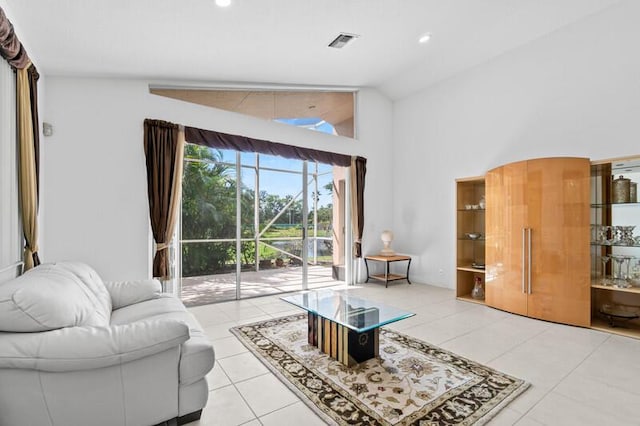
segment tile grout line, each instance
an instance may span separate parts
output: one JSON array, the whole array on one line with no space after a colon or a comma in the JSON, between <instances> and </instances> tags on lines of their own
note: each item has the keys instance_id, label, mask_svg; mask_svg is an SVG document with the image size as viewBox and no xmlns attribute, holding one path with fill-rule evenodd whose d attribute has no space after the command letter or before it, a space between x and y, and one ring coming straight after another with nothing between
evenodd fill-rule
<instances>
[{"instance_id":1,"label":"tile grout line","mask_svg":"<svg viewBox=\"0 0 640 426\"><path fill-rule=\"evenodd\" d=\"M303 404L306 408L306 404L296 395L292 392L296 397L298 400L294 402L285 405L281 407L268 412L257 418L260 422L260 418L261 418L274 413L299 403Z\"/></svg>"},{"instance_id":2,"label":"tile grout line","mask_svg":"<svg viewBox=\"0 0 640 426\"><path fill-rule=\"evenodd\" d=\"M487 361L487 363L490 363L503 356L507 353L523 345L533 339L548 331L549 327L548 327L536 333L531 335L531 336L516 344L507 350L496 356ZM510 318L509 317L507 317L502 320L506 320ZM540 320L534 319L537 321L542 321L544 320Z\"/></svg>"},{"instance_id":3,"label":"tile grout line","mask_svg":"<svg viewBox=\"0 0 640 426\"><path fill-rule=\"evenodd\" d=\"M523 413L523 418L537 406L550 394L570 375L585 362L587 358L588 358L606 342L612 337L609 334L602 342L593 348L577 365L558 380L556 384L551 387L537 402L527 409L525 413ZM562 395L568 398L581 405L585 405L583 403L567 396L563 394ZM536 418L532 419L537 422Z\"/></svg>"},{"instance_id":4,"label":"tile grout line","mask_svg":"<svg viewBox=\"0 0 640 426\"><path fill-rule=\"evenodd\" d=\"M454 312L440 317L440 316L434 318L430 320L426 320L426 322L417 324L412 326L405 329L401 329L395 330L402 333L406 333L407 331L408 330L417 327L425 325L451 317L458 314L466 312L474 308L473 307L473 306L468 309L463 310L459 312ZM449 340L447 340L442 342L441 343L445 342ZM416 313L416 316L420 315Z\"/></svg>"},{"instance_id":5,"label":"tile grout line","mask_svg":"<svg viewBox=\"0 0 640 426\"><path fill-rule=\"evenodd\" d=\"M256 375L251 377L236 381L231 380L227 373L221 364L220 367L229 379L231 385L233 385L236 390L243 400L247 405L255 416L255 420L257 420L262 424L260 418L290 406L302 401L296 394L292 392L292 394L296 397L297 401L287 404L279 408L270 411L266 413L259 417L253 409L250 404L242 394L242 392L237 388L236 384L240 384L259 377L272 375L275 376L272 372L267 369L267 371L261 374ZM261 361L253 354L252 355L257 359L255 360ZM253 420L242 423L243 424L247 423Z\"/></svg>"},{"instance_id":6,"label":"tile grout line","mask_svg":"<svg viewBox=\"0 0 640 426\"><path fill-rule=\"evenodd\" d=\"M485 325L479 325L478 327L474 328L448 339L444 340L443 341L436 344L434 342L434 345L439 346L461 337L466 336L482 328L487 326L487 324L483 324ZM490 324L498 323L499 322L507 319L509 317L499 318L498 320L491 323ZM447 318L454 315L456 315L459 313L455 313L438 319L438 320ZM465 312L467 311L463 311L461 312Z\"/></svg>"},{"instance_id":7,"label":"tile grout line","mask_svg":"<svg viewBox=\"0 0 640 426\"><path fill-rule=\"evenodd\" d=\"M237 387L235 382L231 382L232 385L238 394L244 402L251 412L253 414L254 418L246 422L240 423L242 424L247 423L253 420L258 420L258 422L262 424L253 408L249 403L244 396Z\"/></svg>"}]
</instances>

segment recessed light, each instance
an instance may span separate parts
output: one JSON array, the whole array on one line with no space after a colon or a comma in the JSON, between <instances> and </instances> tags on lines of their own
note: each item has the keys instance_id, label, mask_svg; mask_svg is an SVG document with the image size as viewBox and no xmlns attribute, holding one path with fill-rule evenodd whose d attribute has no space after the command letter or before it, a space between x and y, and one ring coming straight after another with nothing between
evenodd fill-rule
<instances>
[{"instance_id":1,"label":"recessed light","mask_svg":"<svg viewBox=\"0 0 640 426\"><path fill-rule=\"evenodd\" d=\"M427 43L431 38L431 33L427 33L421 36L420 37L418 41L422 44Z\"/></svg>"},{"instance_id":2,"label":"recessed light","mask_svg":"<svg viewBox=\"0 0 640 426\"><path fill-rule=\"evenodd\" d=\"M215 0L216 5L220 7L227 7L231 4L231 0Z\"/></svg>"}]
</instances>

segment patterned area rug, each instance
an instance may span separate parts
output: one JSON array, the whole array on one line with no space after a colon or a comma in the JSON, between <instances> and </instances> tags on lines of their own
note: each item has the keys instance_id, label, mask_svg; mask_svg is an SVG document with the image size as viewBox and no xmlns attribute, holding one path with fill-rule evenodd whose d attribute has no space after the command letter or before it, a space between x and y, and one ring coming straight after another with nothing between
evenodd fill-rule
<instances>
[{"instance_id":1,"label":"patterned area rug","mask_svg":"<svg viewBox=\"0 0 640 426\"><path fill-rule=\"evenodd\" d=\"M254 354L327 423L345 425L482 425L529 386L525 382L416 339L384 328L380 329L380 357L369 360L351 368L344 366L307 343L307 315L305 313L236 327L231 330Z\"/></svg>"}]
</instances>

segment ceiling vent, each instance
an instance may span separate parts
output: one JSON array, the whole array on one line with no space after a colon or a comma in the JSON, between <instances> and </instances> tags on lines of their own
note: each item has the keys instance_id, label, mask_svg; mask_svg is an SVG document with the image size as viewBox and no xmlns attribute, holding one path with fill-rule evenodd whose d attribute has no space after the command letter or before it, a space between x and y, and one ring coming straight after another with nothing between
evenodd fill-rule
<instances>
[{"instance_id":1,"label":"ceiling vent","mask_svg":"<svg viewBox=\"0 0 640 426\"><path fill-rule=\"evenodd\" d=\"M344 47L355 39L359 37L359 35L346 33L341 33L327 46L330 47L339 49Z\"/></svg>"}]
</instances>

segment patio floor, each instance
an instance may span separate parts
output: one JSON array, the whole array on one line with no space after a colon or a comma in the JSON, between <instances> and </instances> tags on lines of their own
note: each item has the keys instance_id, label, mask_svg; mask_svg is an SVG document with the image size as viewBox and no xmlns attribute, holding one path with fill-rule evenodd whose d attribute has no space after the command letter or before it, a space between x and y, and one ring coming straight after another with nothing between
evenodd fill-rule
<instances>
[{"instance_id":1,"label":"patio floor","mask_svg":"<svg viewBox=\"0 0 640 426\"><path fill-rule=\"evenodd\" d=\"M241 273L241 297L246 298L269 295L280 293L302 290L302 266L288 266L280 268L267 269L259 271L249 271ZM182 279L182 287L181 298L186 306L196 306L225 301L234 300L236 296L236 274L232 273L202 276L196 277L186 277ZM332 268L329 266L309 265L308 270L308 289L312 289L343 284L344 282L332 279Z\"/></svg>"}]
</instances>

